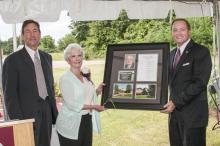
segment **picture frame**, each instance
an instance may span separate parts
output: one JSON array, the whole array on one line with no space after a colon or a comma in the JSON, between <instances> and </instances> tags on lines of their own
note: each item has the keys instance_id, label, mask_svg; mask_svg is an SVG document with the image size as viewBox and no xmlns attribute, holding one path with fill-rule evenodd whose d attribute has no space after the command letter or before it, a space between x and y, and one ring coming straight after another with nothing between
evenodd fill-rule
<instances>
[{"instance_id":1,"label":"picture frame","mask_svg":"<svg viewBox=\"0 0 220 146\"><path fill-rule=\"evenodd\" d=\"M136 54L125 54L124 61L124 69L134 69L135 67Z\"/></svg>"},{"instance_id":2,"label":"picture frame","mask_svg":"<svg viewBox=\"0 0 220 146\"><path fill-rule=\"evenodd\" d=\"M169 43L165 42L160 43L147 43L125 44L114 44L108 45L107 49L105 66L104 77L104 82L106 85L103 89L101 104L105 106L105 108L124 109L131 109L154 110L161 110L167 102L168 98L168 74L169 54L170 50L169 47Z\"/></svg>"},{"instance_id":3,"label":"picture frame","mask_svg":"<svg viewBox=\"0 0 220 146\"><path fill-rule=\"evenodd\" d=\"M130 71L124 70L126 71L122 70L119 70L118 73L118 82L130 82L128 81L132 82L134 79L134 71Z\"/></svg>"}]
</instances>

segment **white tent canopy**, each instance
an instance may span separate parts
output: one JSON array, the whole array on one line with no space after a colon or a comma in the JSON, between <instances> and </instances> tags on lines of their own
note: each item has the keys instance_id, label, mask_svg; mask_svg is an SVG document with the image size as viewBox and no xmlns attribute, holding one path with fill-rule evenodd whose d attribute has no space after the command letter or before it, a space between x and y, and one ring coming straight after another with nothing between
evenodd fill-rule
<instances>
[{"instance_id":1,"label":"white tent canopy","mask_svg":"<svg viewBox=\"0 0 220 146\"><path fill-rule=\"evenodd\" d=\"M184 18L187 17L192 17L212 16L213 5L211 2L199 1L195 2L191 1L156 1L132 0L116 0L112 1L108 0L0 0L0 14L5 22L10 24L21 22L27 19L34 19L42 22L46 22L57 21L62 10L67 10L71 18L76 21L101 20L113 20L117 18L121 10L125 9L130 19L154 19L163 18L167 17L169 10L173 9L178 17Z\"/></svg>"}]
</instances>

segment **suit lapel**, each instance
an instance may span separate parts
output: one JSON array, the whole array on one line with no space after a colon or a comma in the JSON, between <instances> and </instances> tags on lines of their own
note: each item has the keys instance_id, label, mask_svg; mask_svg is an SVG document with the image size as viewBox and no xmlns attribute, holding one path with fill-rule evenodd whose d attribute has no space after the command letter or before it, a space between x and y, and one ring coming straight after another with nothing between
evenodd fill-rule
<instances>
[{"instance_id":1,"label":"suit lapel","mask_svg":"<svg viewBox=\"0 0 220 146\"><path fill-rule=\"evenodd\" d=\"M173 63L174 59L177 49L177 47L175 50L171 52L170 57L170 69L172 72L173 68Z\"/></svg>"},{"instance_id":2,"label":"suit lapel","mask_svg":"<svg viewBox=\"0 0 220 146\"><path fill-rule=\"evenodd\" d=\"M34 72L35 68L34 70L34 64L30 56L26 50L25 47L21 50L21 54L24 61Z\"/></svg>"}]
</instances>

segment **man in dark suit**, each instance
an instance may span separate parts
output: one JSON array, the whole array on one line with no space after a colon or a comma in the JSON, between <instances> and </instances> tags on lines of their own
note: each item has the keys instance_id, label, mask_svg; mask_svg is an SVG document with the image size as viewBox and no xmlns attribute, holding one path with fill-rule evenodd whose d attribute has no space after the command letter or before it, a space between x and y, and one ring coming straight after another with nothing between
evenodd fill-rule
<instances>
[{"instance_id":1,"label":"man in dark suit","mask_svg":"<svg viewBox=\"0 0 220 146\"><path fill-rule=\"evenodd\" d=\"M34 126L35 146L50 146L51 133L52 129L52 124L55 124L56 119L57 115L57 110L54 95L54 85L52 67L52 57L48 54L44 52L39 50L38 46L40 41L41 35L39 23L33 20L27 20L23 22L22 29L22 38L24 42L24 48L18 51L13 53L6 58L4 62L2 75L3 91L5 98L5 102L7 111L10 119L26 119L33 118L35 119ZM38 60L38 65L35 64L36 60L36 56ZM39 67L42 70L37 71Z\"/></svg>"},{"instance_id":2,"label":"man in dark suit","mask_svg":"<svg viewBox=\"0 0 220 146\"><path fill-rule=\"evenodd\" d=\"M165 109L161 112L170 113L169 118L169 128L170 146L206 146L206 129L208 122L208 113L207 90L207 85L210 77L212 65L211 61L211 57L208 49L207 48L196 43L190 38L191 30L190 25L187 20L183 19L177 19L172 22L171 30L172 28L172 36L177 45L177 48L181 50L173 49L175 50L171 51L170 58L169 77L170 97L169 101L164 107Z\"/></svg>"}]
</instances>

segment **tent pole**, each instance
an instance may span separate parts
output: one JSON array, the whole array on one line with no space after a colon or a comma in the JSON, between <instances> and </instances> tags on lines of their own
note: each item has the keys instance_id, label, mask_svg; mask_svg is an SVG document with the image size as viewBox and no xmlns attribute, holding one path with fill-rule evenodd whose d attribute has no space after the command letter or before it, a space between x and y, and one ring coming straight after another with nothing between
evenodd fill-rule
<instances>
[{"instance_id":1,"label":"tent pole","mask_svg":"<svg viewBox=\"0 0 220 146\"><path fill-rule=\"evenodd\" d=\"M220 78L220 27L219 12L219 6L217 2L217 8L216 12L217 10L216 14L217 12L216 23L216 39L218 52L218 56L219 62L218 61L219 69L218 67L219 76Z\"/></svg>"},{"instance_id":2,"label":"tent pole","mask_svg":"<svg viewBox=\"0 0 220 146\"><path fill-rule=\"evenodd\" d=\"M170 4L170 7L169 20L170 25L172 23L173 13L173 9L172 0L169 0Z\"/></svg>"},{"instance_id":3,"label":"tent pole","mask_svg":"<svg viewBox=\"0 0 220 146\"><path fill-rule=\"evenodd\" d=\"M16 29L16 23L14 24L12 24L13 36L13 52L17 51L17 42Z\"/></svg>"},{"instance_id":4,"label":"tent pole","mask_svg":"<svg viewBox=\"0 0 220 146\"><path fill-rule=\"evenodd\" d=\"M216 44L216 48L218 55L218 75L220 78L220 28L219 24L220 26L219 17L219 9L218 2L217 0L213 0L213 18L215 30L216 34L215 33L216 39L215 37Z\"/></svg>"}]
</instances>

